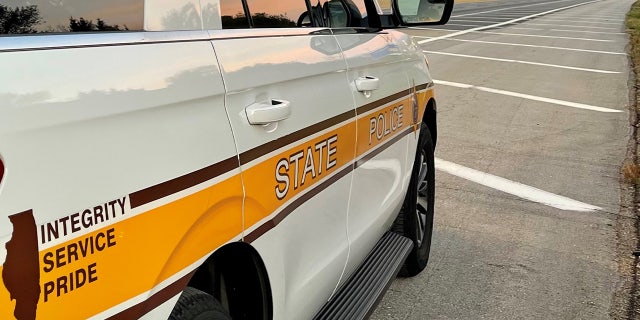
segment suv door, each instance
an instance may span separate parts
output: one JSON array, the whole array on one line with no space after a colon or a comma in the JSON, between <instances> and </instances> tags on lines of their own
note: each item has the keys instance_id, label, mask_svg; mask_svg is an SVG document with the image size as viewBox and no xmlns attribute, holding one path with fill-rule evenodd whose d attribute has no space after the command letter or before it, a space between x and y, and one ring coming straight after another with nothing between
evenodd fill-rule
<instances>
[{"instance_id":1,"label":"suv door","mask_svg":"<svg viewBox=\"0 0 640 320\"><path fill-rule=\"evenodd\" d=\"M347 212L355 146L355 129L353 99L346 77L346 66L335 38L327 31L315 28L251 29L209 31L220 64L226 88L226 106L237 144L245 192L244 211L244 240L252 244L263 259L267 269L274 298L274 318L293 319L309 319L334 290L343 271L348 255ZM303 0L275 5L267 0L248 1L255 26L289 25L308 21L307 3ZM231 27L232 16L236 27L238 7L226 7L222 1L223 27Z\"/></svg>"},{"instance_id":2,"label":"suv door","mask_svg":"<svg viewBox=\"0 0 640 320\"><path fill-rule=\"evenodd\" d=\"M402 204L410 177L413 152L408 149L410 139L415 147L417 138L413 134L413 121L410 85L406 71L409 66L405 51L409 38L400 38L399 33L391 31L366 28L369 22L364 0L325 1L324 5L337 40L343 51L348 70L348 80L351 86L357 115L357 136L356 159L349 209L349 218L348 232L350 243L350 253L345 275L351 274L394 220ZM347 25L340 29L340 23Z\"/></svg>"}]
</instances>

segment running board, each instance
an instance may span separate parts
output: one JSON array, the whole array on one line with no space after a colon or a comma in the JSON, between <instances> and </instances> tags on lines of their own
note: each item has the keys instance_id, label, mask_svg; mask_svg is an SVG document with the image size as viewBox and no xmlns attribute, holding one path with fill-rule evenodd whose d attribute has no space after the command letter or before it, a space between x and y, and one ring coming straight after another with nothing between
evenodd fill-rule
<instances>
[{"instance_id":1,"label":"running board","mask_svg":"<svg viewBox=\"0 0 640 320\"><path fill-rule=\"evenodd\" d=\"M387 232L378 242L362 264L352 276L324 306L314 318L314 320L347 319L364 319L368 317L380 300L399 271L413 247L413 242L409 239L392 232Z\"/></svg>"}]
</instances>

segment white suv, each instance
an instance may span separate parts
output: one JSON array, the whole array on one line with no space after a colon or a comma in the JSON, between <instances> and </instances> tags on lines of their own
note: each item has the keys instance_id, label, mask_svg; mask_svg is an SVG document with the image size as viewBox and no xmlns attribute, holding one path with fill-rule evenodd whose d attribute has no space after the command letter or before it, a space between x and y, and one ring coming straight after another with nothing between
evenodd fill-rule
<instances>
[{"instance_id":1,"label":"white suv","mask_svg":"<svg viewBox=\"0 0 640 320\"><path fill-rule=\"evenodd\" d=\"M433 152L436 136L436 103L425 57L408 36L391 29L399 26L446 23L452 10L453 0L39 0L0 0L0 100L0 319L162 318L183 319L354 319L366 317L396 274L415 275L427 265L433 221L434 181Z\"/></svg>"}]
</instances>

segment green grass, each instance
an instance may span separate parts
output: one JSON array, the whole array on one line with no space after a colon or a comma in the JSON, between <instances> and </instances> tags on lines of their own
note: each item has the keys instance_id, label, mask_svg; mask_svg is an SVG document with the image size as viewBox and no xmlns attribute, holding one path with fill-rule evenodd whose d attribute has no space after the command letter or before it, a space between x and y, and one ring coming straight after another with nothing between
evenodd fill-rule
<instances>
[{"instance_id":1,"label":"green grass","mask_svg":"<svg viewBox=\"0 0 640 320\"><path fill-rule=\"evenodd\" d=\"M634 64L634 68L637 76L640 66L640 1L638 1L632 5L631 9L628 13L626 19L626 24L627 30L630 36L630 53Z\"/></svg>"},{"instance_id":2,"label":"green grass","mask_svg":"<svg viewBox=\"0 0 640 320\"><path fill-rule=\"evenodd\" d=\"M629 12L627 13L626 22L627 31L630 37L630 45L629 52L633 67L636 79L635 90L639 90L640 60L640 1L633 4ZM640 164L629 161L624 164L622 168L623 177L626 182L631 184L640 185ZM635 105L636 115L640 110L638 107L638 100ZM640 97L636 91L636 100Z\"/></svg>"}]
</instances>

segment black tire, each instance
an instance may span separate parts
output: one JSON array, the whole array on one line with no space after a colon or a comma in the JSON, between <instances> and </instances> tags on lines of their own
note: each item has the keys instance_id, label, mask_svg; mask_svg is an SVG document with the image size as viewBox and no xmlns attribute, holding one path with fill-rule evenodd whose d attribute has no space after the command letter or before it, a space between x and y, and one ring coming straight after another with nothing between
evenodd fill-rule
<instances>
[{"instance_id":1,"label":"black tire","mask_svg":"<svg viewBox=\"0 0 640 320\"><path fill-rule=\"evenodd\" d=\"M407 258L399 274L401 276L410 277L419 274L427 265L429 256L433 229L435 185L434 162L434 150L433 145L428 127L424 123L421 125L417 151L413 167L413 171L407 193L401 210L393 226L394 231L410 239L414 242L414 247ZM426 185L421 192L419 191L420 185L424 181ZM428 171L422 175L424 179L420 179L421 173L421 168ZM424 196L418 194L423 192Z\"/></svg>"},{"instance_id":2,"label":"black tire","mask_svg":"<svg viewBox=\"0 0 640 320\"><path fill-rule=\"evenodd\" d=\"M186 287L182 293L171 314L168 320L231 320L231 318L221 304L211 295L197 289L190 287Z\"/></svg>"}]
</instances>

